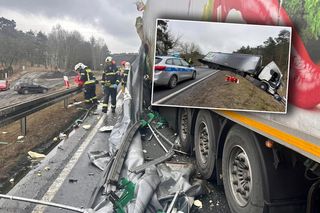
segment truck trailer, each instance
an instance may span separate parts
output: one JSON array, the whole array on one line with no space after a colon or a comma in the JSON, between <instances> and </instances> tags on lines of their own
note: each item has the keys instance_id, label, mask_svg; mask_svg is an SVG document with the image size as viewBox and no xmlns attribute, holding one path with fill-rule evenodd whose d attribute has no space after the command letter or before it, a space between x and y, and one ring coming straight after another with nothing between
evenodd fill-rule
<instances>
[{"instance_id":1,"label":"truck trailer","mask_svg":"<svg viewBox=\"0 0 320 213\"><path fill-rule=\"evenodd\" d=\"M251 82L256 86L270 94L277 100L281 101L282 99L278 93L278 90L282 84L283 75L279 68L274 61L269 62L266 66L262 66L262 56L246 54L233 53L209 52L203 59L199 59L200 62L206 65L210 68L218 69L223 70L227 70L239 75L245 78Z\"/></svg>"},{"instance_id":2,"label":"truck trailer","mask_svg":"<svg viewBox=\"0 0 320 213\"><path fill-rule=\"evenodd\" d=\"M139 35L142 41L142 47L140 51L140 61L144 66L145 79L143 99L146 105L150 104L149 100L150 84L152 80L147 76L152 76L153 54L154 48L155 24L157 18L228 22L253 24L293 26L293 35L289 91L290 96L288 109L288 113L284 115L246 112L226 111L156 106L152 108L166 118L171 128L177 131L179 135L181 148L195 155L197 166L203 178L210 179L224 186L226 196L231 212L236 213L295 212L320 212L319 200L320 194L320 113L317 107L319 103L320 86L317 82L320 68L311 58L309 54L315 56L320 54L320 48L313 49L312 53L307 50L292 21L283 5L283 1L271 0L253 0L247 1L243 0L203 1L193 0L185 1L179 0L175 1L165 0L161 1L147 0L142 20L138 18L136 24Z\"/></svg>"}]
</instances>

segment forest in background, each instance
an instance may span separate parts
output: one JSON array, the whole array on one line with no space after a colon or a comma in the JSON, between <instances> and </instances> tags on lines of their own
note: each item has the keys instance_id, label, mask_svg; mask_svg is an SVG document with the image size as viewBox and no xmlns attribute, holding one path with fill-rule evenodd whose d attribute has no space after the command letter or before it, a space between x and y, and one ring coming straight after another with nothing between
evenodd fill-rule
<instances>
[{"instance_id":1,"label":"forest in background","mask_svg":"<svg viewBox=\"0 0 320 213\"><path fill-rule=\"evenodd\" d=\"M16 29L16 22L13 20L9 20L3 17L0 17L0 42L1 46L0 51L0 68L5 69L14 65L23 66L44 66L45 68L66 70L67 69L72 69L76 63L81 62L89 66L93 69L98 68L105 58L110 52L106 43L103 39L99 38L91 37L89 41L85 40L83 36L77 31L68 31L64 29L59 25L53 27L50 33L46 34L40 31L38 32L31 31L25 32Z\"/></svg>"}]
</instances>

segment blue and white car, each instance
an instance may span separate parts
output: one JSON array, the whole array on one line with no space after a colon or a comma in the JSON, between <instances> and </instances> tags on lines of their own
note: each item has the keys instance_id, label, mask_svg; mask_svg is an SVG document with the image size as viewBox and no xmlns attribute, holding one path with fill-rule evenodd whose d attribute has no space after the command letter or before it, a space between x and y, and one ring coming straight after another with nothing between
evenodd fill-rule
<instances>
[{"instance_id":1,"label":"blue and white car","mask_svg":"<svg viewBox=\"0 0 320 213\"><path fill-rule=\"evenodd\" d=\"M177 84L179 82L189 79L195 79L197 74L195 68L193 67L188 63L184 60L180 58L171 56L156 56L155 60L154 73L154 86L158 86L162 85L167 86L170 88L174 88Z\"/></svg>"}]
</instances>

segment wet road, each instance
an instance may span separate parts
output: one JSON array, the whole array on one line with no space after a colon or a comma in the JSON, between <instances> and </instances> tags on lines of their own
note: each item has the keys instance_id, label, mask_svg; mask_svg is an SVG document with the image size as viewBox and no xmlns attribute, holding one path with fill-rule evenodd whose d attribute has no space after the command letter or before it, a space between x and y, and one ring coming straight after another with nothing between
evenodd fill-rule
<instances>
[{"instance_id":1,"label":"wet road","mask_svg":"<svg viewBox=\"0 0 320 213\"><path fill-rule=\"evenodd\" d=\"M202 68L198 67L197 69L196 67L197 73L197 75L196 79L192 80L187 80L179 83L175 88L171 89L168 88L163 86L159 87L155 87L153 93L153 103L158 101L163 98L193 83L205 77L214 72L216 71L211 69L206 68Z\"/></svg>"},{"instance_id":2,"label":"wet road","mask_svg":"<svg viewBox=\"0 0 320 213\"><path fill-rule=\"evenodd\" d=\"M44 79L40 77L48 72L30 72L32 73L27 73L20 78L19 80L12 82L10 82L10 90L0 92L0 101L1 99L0 108L1 108L15 104L22 102L31 100L35 98L40 97L45 94L33 94L23 95L19 94L15 91L14 90L14 86L19 82L31 82L48 87L49 89L48 93L50 93L59 89L59 88L63 88L64 83L62 78L56 79Z\"/></svg>"}]
</instances>

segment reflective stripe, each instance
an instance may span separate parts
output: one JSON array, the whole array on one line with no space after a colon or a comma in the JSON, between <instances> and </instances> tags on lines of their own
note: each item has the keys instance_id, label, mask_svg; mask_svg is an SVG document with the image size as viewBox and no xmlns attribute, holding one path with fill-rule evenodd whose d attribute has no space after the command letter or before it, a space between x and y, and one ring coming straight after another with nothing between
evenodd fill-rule
<instances>
[{"instance_id":1,"label":"reflective stripe","mask_svg":"<svg viewBox=\"0 0 320 213\"><path fill-rule=\"evenodd\" d=\"M105 73L105 75L116 75L118 73L115 72L113 73Z\"/></svg>"},{"instance_id":2,"label":"reflective stripe","mask_svg":"<svg viewBox=\"0 0 320 213\"><path fill-rule=\"evenodd\" d=\"M317 157L320 157L320 146L313 143L297 137L281 130L275 128L271 126L255 120L242 115L235 112L227 111L222 111L223 114L233 119L249 126L264 133L268 134L298 149Z\"/></svg>"},{"instance_id":3,"label":"reflective stripe","mask_svg":"<svg viewBox=\"0 0 320 213\"><path fill-rule=\"evenodd\" d=\"M87 103L91 102L91 100L85 100L85 103Z\"/></svg>"},{"instance_id":4,"label":"reflective stripe","mask_svg":"<svg viewBox=\"0 0 320 213\"><path fill-rule=\"evenodd\" d=\"M95 96L90 99L97 99L97 97Z\"/></svg>"},{"instance_id":5,"label":"reflective stripe","mask_svg":"<svg viewBox=\"0 0 320 213\"><path fill-rule=\"evenodd\" d=\"M104 108L107 108L108 106L108 104L102 104L103 109Z\"/></svg>"},{"instance_id":6,"label":"reflective stripe","mask_svg":"<svg viewBox=\"0 0 320 213\"><path fill-rule=\"evenodd\" d=\"M112 108L115 108L117 106L115 105L111 105Z\"/></svg>"},{"instance_id":7,"label":"reflective stripe","mask_svg":"<svg viewBox=\"0 0 320 213\"><path fill-rule=\"evenodd\" d=\"M89 80L91 81L87 81L83 84L87 84L85 85L90 84L96 83L95 82L95 80Z\"/></svg>"}]
</instances>

